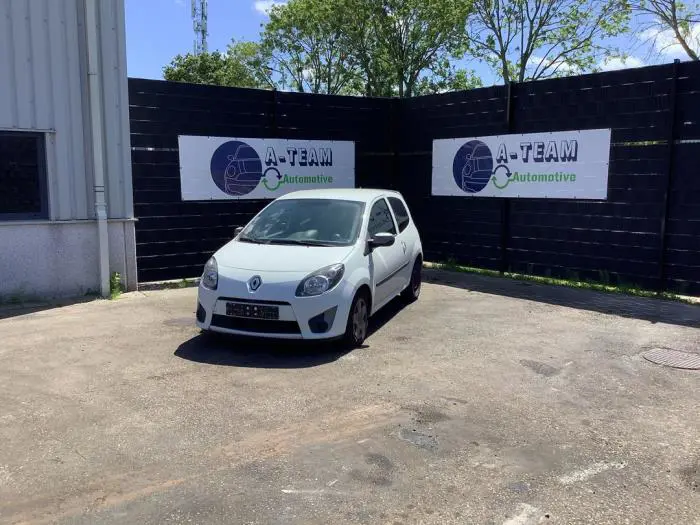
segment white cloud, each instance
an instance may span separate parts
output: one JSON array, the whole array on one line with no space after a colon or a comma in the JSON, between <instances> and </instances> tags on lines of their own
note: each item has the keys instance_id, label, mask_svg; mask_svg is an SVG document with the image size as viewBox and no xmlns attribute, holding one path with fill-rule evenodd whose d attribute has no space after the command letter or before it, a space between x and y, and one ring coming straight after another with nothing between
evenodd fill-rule
<instances>
[{"instance_id":1,"label":"white cloud","mask_svg":"<svg viewBox=\"0 0 700 525\"><path fill-rule=\"evenodd\" d=\"M175 4L181 7L185 7L185 0L174 0Z\"/></svg>"},{"instance_id":2,"label":"white cloud","mask_svg":"<svg viewBox=\"0 0 700 525\"><path fill-rule=\"evenodd\" d=\"M277 5L282 5L286 3L286 1L278 0L256 0L253 5L254 9L260 13L265 15L269 14L270 10Z\"/></svg>"},{"instance_id":3,"label":"white cloud","mask_svg":"<svg viewBox=\"0 0 700 525\"><path fill-rule=\"evenodd\" d=\"M610 71L631 68L636 68L644 66L644 62L639 58L632 56L624 58L620 57L610 57L601 61L599 68L603 71Z\"/></svg>"},{"instance_id":4,"label":"white cloud","mask_svg":"<svg viewBox=\"0 0 700 525\"><path fill-rule=\"evenodd\" d=\"M669 58L689 58L676 39L672 29L662 30L655 28L651 28L644 31L639 35L639 39L644 42L648 42L654 47L655 51ZM692 48L700 45L700 23L696 23L691 27L688 42Z\"/></svg>"}]
</instances>

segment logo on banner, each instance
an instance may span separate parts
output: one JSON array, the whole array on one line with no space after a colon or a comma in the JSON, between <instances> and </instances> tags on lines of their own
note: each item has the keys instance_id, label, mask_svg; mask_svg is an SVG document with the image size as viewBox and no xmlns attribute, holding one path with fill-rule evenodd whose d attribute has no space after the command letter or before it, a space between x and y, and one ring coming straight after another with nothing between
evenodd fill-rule
<instances>
[{"instance_id":1,"label":"logo on banner","mask_svg":"<svg viewBox=\"0 0 700 525\"><path fill-rule=\"evenodd\" d=\"M212 179L219 189L228 195L235 196L242 196L251 193L258 185L263 176L263 168L261 160L254 148L242 141L229 141L224 143L216 149L211 158L210 167Z\"/></svg>"},{"instance_id":2,"label":"logo on banner","mask_svg":"<svg viewBox=\"0 0 700 525\"><path fill-rule=\"evenodd\" d=\"M478 140L472 140L463 145L456 154L453 163L453 175L456 183L462 190L468 193L475 193L479 192L485 188L493 175L493 169L494 161L490 150L486 144Z\"/></svg>"},{"instance_id":3,"label":"logo on banner","mask_svg":"<svg viewBox=\"0 0 700 525\"><path fill-rule=\"evenodd\" d=\"M267 191L274 192L288 184L307 185L333 185L333 176L320 174L316 175L294 175L282 172L283 167L287 166L292 169L327 168L334 166L332 148L304 148L288 147L285 154L279 155L272 146L267 148L264 163L255 149L247 143L233 140L224 143L213 152L210 164L210 170L213 181L222 192L232 196L244 196L256 189L261 183Z\"/></svg>"},{"instance_id":4,"label":"logo on banner","mask_svg":"<svg viewBox=\"0 0 700 525\"><path fill-rule=\"evenodd\" d=\"M453 177L458 187L466 193L479 193L491 183L497 189L501 191L513 183L576 183L576 174L566 172L544 173L526 171L512 172L509 166L509 161L535 165L558 163L573 163L578 161L578 140L521 142L519 151L509 151L505 143L499 144L495 159L489 146L480 140L471 140L460 147L453 160Z\"/></svg>"}]
</instances>

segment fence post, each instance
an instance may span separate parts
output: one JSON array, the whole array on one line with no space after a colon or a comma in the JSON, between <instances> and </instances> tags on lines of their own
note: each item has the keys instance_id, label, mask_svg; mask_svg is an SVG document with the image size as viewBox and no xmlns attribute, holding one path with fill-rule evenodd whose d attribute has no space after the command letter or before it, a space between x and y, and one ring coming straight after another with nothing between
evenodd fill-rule
<instances>
[{"instance_id":1,"label":"fence post","mask_svg":"<svg viewBox=\"0 0 700 525\"><path fill-rule=\"evenodd\" d=\"M658 276L658 288L659 292L665 291L667 238L667 224L669 217L671 193L671 189L673 180L676 127L676 120L678 67L680 60L676 59L672 65L672 79L671 88L669 96L669 106L670 122L668 132L668 141L666 171L666 180L660 228L660 246Z\"/></svg>"},{"instance_id":2,"label":"fence post","mask_svg":"<svg viewBox=\"0 0 700 525\"><path fill-rule=\"evenodd\" d=\"M399 133L400 127L399 109L401 100L397 98L390 98L390 127L392 163L392 172L390 184L390 189L402 191L403 189L400 184L400 161L398 133Z\"/></svg>"},{"instance_id":3,"label":"fence post","mask_svg":"<svg viewBox=\"0 0 700 525\"><path fill-rule=\"evenodd\" d=\"M501 198L501 239L500 237L501 252L500 273L502 274L508 271L509 267L509 259L508 252L510 232L510 198ZM513 127L513 110L512 81L508 81L507 86L506 127L506 131L508 134L512 133Z\"/></svg>"},{"instance_id":4,"label":"fence post","mask_svg":"<svg viewBox=\"0 0 700 525\"><path fill-rule=\"evenodd\" d=\"M278 92L276 88L273 88L272 93L272 100L271 125L271 130L274 138L276 138L277 130L277 119L278 97Z\"/></svg>"}]
</instances>

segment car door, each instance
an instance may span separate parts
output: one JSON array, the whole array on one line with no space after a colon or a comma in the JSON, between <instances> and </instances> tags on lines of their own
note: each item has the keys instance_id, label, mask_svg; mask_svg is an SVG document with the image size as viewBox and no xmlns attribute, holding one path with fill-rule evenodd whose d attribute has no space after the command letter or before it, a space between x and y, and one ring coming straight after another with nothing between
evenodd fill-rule
<instances>
[{"instance_id":1,"label":"car door","mask_svg":"<svg viewBox=\"0 0 700 525\"><path fill-rule=\"evenodd\" d=\"M374 289L374 301L375 309L382 306L400 291L397 281L396 276L401 270L404 263L403 250L401 244L396 242L391 246L376 247L369 255L370 267ZM393 216L386 199L382 197L374 202L370 211L368 226L368 239L379 233L389 233L396 236L397 231Z\"/></svg>"},{"instance_id":2,"label":"car door","mask_svg":"<svg viewBox=\"0 0 700 525\"><path fill-rule=\"evenodd\" d=\"M403 201L397 197L389 196L388 201L393 213L398 231L396 238L396 243L401 247L403 259L402 270L397 273L395 277L396 281L395 285L399 290L403 290L407 286L410 281L413 266L414 248L414 239L411 231L409 227L411 222L410 216Z\"/></svg>"}]
</instances>

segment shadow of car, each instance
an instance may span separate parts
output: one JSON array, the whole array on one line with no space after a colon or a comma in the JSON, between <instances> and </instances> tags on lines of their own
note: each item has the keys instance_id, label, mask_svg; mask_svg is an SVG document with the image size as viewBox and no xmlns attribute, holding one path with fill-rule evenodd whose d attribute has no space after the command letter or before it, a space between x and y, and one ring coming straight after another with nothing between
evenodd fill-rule
<instances>
[{"instance_id":1,"label":"shadow of car","mask_svg":"<svg viewBox=\"0 0 700 525\"><path fill-rule=\"evenodd\" d=\"M296 340L255 339L212 333L201 333L182 343L173 354L179 358L195 362L213 365L253 368L287 369L315 367L334 362L353 350L336 342L323 342ZM370 337L396 316L408 305L398 297L371 318L369 334ZM360 349L367 348L371 345L365 344Z\"/></svg>"}]
</instances>

